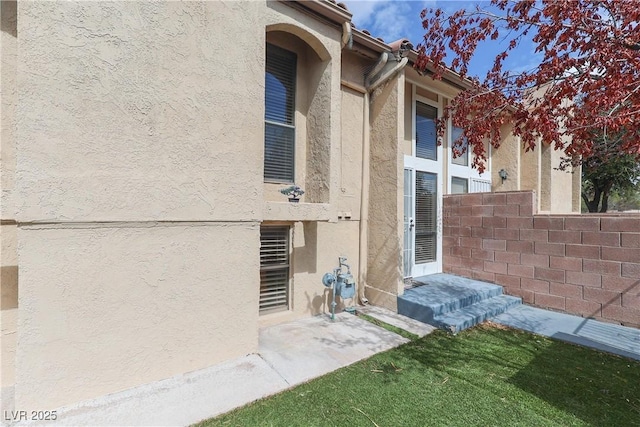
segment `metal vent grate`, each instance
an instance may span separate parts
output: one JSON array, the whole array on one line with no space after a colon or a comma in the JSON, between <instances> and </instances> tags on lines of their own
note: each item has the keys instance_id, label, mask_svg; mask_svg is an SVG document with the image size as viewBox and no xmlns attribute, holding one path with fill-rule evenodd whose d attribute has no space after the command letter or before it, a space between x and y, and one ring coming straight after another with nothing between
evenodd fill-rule
<instances>
[{"instance_id":1,"label":"metal vent grate","mask_svg":"<svg viewBox=\"0 0 640 427\"><path fill-rule=\"evenodd\" d=\"M259 309L261 313L274 310L285 310L289 308L289 273L290 245L289 240L290 228L287 226L261 226L260 265L260 288Z\"/></svg>"}]
</instances>

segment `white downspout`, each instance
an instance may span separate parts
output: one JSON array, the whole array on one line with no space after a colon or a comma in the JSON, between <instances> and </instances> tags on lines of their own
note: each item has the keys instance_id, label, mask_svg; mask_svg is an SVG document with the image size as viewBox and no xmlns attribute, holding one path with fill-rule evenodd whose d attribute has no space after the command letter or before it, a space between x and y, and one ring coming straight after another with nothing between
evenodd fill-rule
<instances>
[{"instance_id":1,"label":"white downspout","mask_svg":"<svg viewBox=\"0 0 640 427\"><path fill-rule=\"evenodd\" d=\"M396 74L404 68L408 62L408 58L404 57L394 67L387 71L378 78L374 83L367 86L367 90L371 93L378 87L390 79Z\"/></svg>"},{"instance_id":2,"label":"white downspout","mask_svg":"<svg viewBox=\"0 0 640 427\"><path fill-rule=\"evenodd\" d=\"M370 178L369 163L370 152L369 136L370 132L369 113L369 92L365 90L364 97L363 128L362 161L362 170L360 220L359 226L360 230L359 255L359 273L358 271L359 296L360 302L364 304L368 304L368 300L365 296L366 273L368 262L368 241L369 187Z\"/></svg>"}]
</instances>

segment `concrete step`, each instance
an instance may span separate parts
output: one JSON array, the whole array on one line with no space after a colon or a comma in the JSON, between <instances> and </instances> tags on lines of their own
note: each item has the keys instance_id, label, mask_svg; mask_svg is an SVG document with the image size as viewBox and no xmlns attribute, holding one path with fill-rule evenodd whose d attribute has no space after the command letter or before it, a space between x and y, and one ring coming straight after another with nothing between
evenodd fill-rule
<instances>
[{"instance_id":1,"label":"concrete step","mask_svg":"<svg viewBox=\"0 0 640 427\"><path fill-rule=\"evenodd\" d=\"M454 334L478 324L488 319L501 314L511 308L521 304L521 298L505 295L500 295L495 297L480 301L462 309L438 316L434 317L433 325L443 329L448 330Z\"/></svg>"},{"instance_id":2,"label":"concrete step","mask_svg":"<svg viewBox=\"0 0 640 427\"><path fill-rule=\"evenodd\" d=\"M414 279L414 282L418 282L424 285L407 290L397 299L398 313L422 322L432 324L434 318L464 308L481 301L498 296L502 294L502 287L497 285L447 274L435 274Z\"/></svg>"},{"instance_id":3,"label":"concrete step","mask_svg":"<svg viewBox=\"0 0 640 427\"><path fill-rule=\"evenodd\" d=\"M448 330L455 333L475 325L493 316L499 315L515 305L521 304L520 298L503 295L501 286L480 281L447 274L436 274L412 279L418 286L407 290L397 299L398 313L413 319Z\"/></svg>"}]
</instances>

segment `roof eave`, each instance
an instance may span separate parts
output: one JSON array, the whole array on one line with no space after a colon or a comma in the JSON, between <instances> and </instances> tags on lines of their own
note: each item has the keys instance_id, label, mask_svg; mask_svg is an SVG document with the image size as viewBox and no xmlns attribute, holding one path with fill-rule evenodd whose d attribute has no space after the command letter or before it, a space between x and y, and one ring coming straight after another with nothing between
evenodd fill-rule
<instances>
[{"instance_id":1,"label":"roof eave","mask_svg":"<svg viewBox=\"0 0 640 427\"><path fill-rule=\"evenodd\" d=\"M352 14L344 8L328 0L299 1L278 0L286 5L305 9L315 15L320 16L336 24L342 25L345 22L351 22Z\"/></svg>"}]
</instances>

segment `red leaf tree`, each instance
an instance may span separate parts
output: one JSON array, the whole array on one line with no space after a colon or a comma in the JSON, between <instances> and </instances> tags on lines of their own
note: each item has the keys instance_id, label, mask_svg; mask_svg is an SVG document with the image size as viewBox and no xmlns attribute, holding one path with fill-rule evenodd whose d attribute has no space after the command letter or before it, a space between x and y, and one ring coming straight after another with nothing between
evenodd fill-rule
<instances>
[{"instance_id":1,"label":"red leaf tree","mask_svg":"<svg viewBox=\"0 0 640 427\"><path fill-rule=\"evenodd\" d=\"M473 149L476 167L483 171L486 154L483 141L487 140L496 148L500 144L502 124L512 121L514 134L520 136L526 150L532 149L541 141L563 150L569 158L589 157L594 151L594 135L616 134L617 152L640 156L640 0L491 0L491 7L485 9L478 7L470 11L463 10L447 15L440 9L425 9L421 15L426 33L418 49L417 70L434 72L435 78L440 78L445 69L447 49L454 54L448 66L463 77L467 77L468 66L480 43L503 39L508 42L506 50L495 57L493 65L482 81L474 77L470 78L473 87L459 94L445 110L439 129L442 134L447 119L465 130L464 136ZM504 63L524 39L530 39L543 59L532 69L519 72L505 70ZM462 141L457 141L457 147L462 147Z\"/></svg>"}]
</instances>

